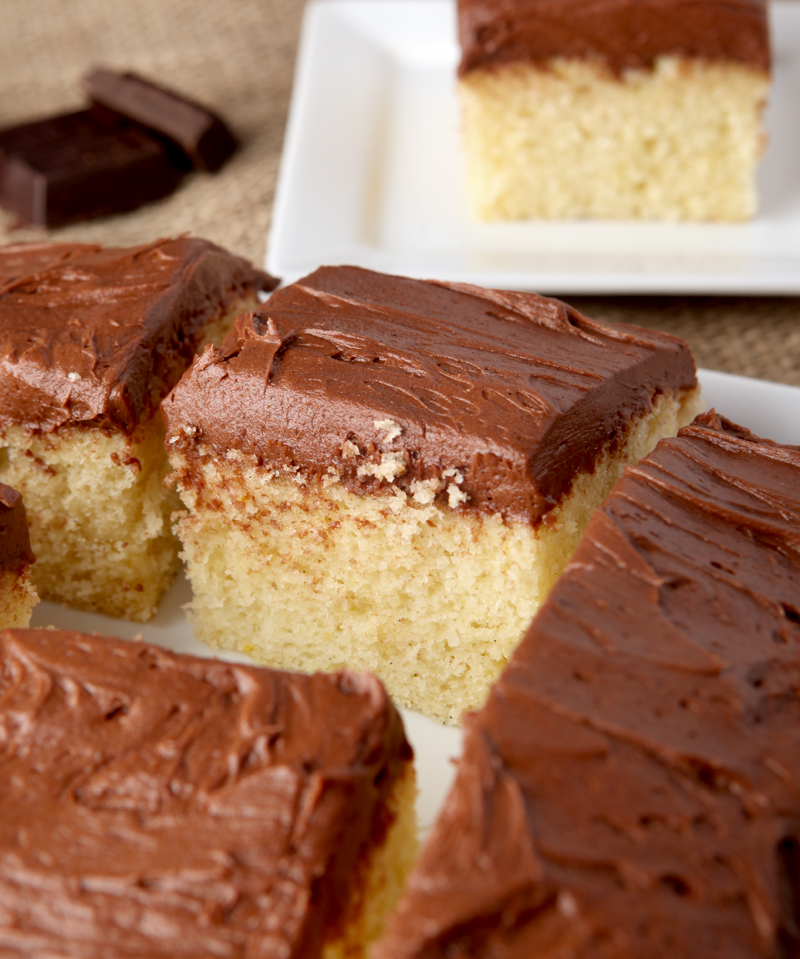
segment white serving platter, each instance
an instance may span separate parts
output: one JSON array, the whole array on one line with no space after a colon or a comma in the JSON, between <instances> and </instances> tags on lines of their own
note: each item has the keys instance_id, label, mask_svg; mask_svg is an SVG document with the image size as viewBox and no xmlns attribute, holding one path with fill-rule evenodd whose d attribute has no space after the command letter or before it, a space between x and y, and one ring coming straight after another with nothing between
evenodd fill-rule
<instances>
[{"instance_id":1,"label":"white serving platter","mask_svg":"<svg viewBox=\"0 0 800 959\"><path fill-rule=\"evenodd\" d=\"M784 443L800 445L800 388L708 371L700 371L700 377L707 405L760 435ZM49 626L133 638L139 635L145 640L180 652L209 657L216 654L196 639L183 613L183 607L191 598L190 587L182 575L167 595L156 616L150 623L143 625L68 609L51 603L42 603L34 609L32 626ZM420 715L403 710L407 731L415 751L419 787L418 812L421 830L426 833L434 821L451 784L454 770L453 761L460 755L461 739L459 730L439 725ZM240 654L216 653L224 659L246 663L248 658Z\"/></svg>"},{"instance_id":2,"label":"white serving platter","mask_svg":"<svg viewBox=\"0 0 800 959\"><path fill-rule=\"evenodd\" d=\"M645 293L797 294L800 286L800 2L773 0L771 7L775 80L766 118L770 142L759 172L760 211L752 222L733 225L611 221L537 221L485 224L474 222L467 213L455 80L458 51L455 36L455 0L313 0L306 11L265 264L270 272L290 282L324 264L350 263L386 272L557 294L600 293Z\"/></svg>"}]
</instances>

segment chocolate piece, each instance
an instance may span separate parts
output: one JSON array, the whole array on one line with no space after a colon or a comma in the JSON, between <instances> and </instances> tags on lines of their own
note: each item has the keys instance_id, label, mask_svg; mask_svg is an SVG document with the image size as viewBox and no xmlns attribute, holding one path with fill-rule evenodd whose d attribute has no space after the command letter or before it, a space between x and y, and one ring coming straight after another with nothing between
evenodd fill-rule
<instances>
[{"instance_id":1,"label":"chocolate piece","mask_svg":"<svg viewBox=\"0 0 800 959\"><path fill-rule=\"evenodd\" d=\"M26 513L21 495L7 485L0 483L0 571L21 569L33 563L35 558L30 545Z\"/></svg>"},{"instance_id":2,"label":"chocolate piece","mask_svg":"<svg viewBox=\"0 0 800 959\"><path fill-rule=\"evenodd\" d=\"M183 959L211 956L318 957L323 937L335 927L350 898L363 849L386 836L383 801L411 756L399 716L375 677L350 673L302 676L172 654L160 648L116 639L47 630L0 631L0 726L3 730L3 813L0 819L0 947L3 956L113 956Z\"/></svg>"},{"instance_id":3,"label":"chocolate piece","mask_svg":"<svg viewBox=\"0 0 800 959\"><path fill-rule=\"evenodd\" d=\"M75 244L19 245L0 248L0 431L15 425L30 430L51 431L66 423L87 422L110 425L128 431L154 410L188 364L205 323L220 314L220 308L274 287L278 281L208 241L183 237L131 248L117 249Z\"/></svg>"},{"instance_id":4,"label":"chocolate piece","mask_svg":"<svg viewBox=\"0 0 800 959\"><path fill-rule=\"evenodd\" d=\"M798 956L800 936L800 448L772 444L709 413L628 471L604 506L594 514L581 545L481 711L470 719L457 781L376 959L479 956L590 959L748 959Z\"/></svg>"},{"instance_id":5,"label":"chocolate piece","mask_svg":"<svg viewBox=\"0 0 800 959\"><path fill-rule=\"evenodd\" d=\"M175 189L183 174L170 163L166 149L158 140L129 122L103 123L88 111L80 111L0 130L0 204L16 214L24 221L38 226L55 227L75 221L128 211L169 194Z\"/></svg>"},{"instance_id":6,"label":"chocolate piece","mask_svg":"<svg viewBox=\"0 0 800 959\"><path fill-rule=\"evenodd\" d=\"M179 146L195 167L211 171L218 170L237 148L236 140L220 117L210 110L191 100L157 85L134 73L118 73L98 67L83 79L84 89L95 103L138 122Z\"/></svg>"},{"instance_id":7,"label":"chocolate piece","mask_svg":"<svg viewBox=\"0 0 800 959\"><path fill-rule=\"evenodd\" d=\"M736 61L768 73L771 65L765 0L458 0L459 30L462 54L459 72L461 76L476 68L518 62L542 63L553 57L602 59L617 76L629 69L650 69L659 56L673 56L710 61Z\"/></svg>"},{"instance_id":8,"label":"chocolate piece","mask_svg":"<svg viewBox=\"0 0 800 959\"><path fill-rule=\"evenodd\" d=\"M598 455L628 427L633 417L651 411L655 392L696 387L695 369L687 344L666 335L632 328L601 327L561 302L537 296L383 275L352 267L325 268L275 293L259 314L239 318L221 350L203 353L163 405L172 445L191 456L196 444L207 444L221 454L233 448L271 465L298 467L304 474L324 476L333 464L348 487L360 492L384 491L387 485L412 492L415 483L441 479L447 470L458 470L465 507L533 523L560 501L578 471L591 469ZM377 465L386 457L403 462L392 484L386 484L358 458L345 455L353 447L370 452ZM187 423L197 429L189 439L180 426ZM447 501L446 481L437 495Z\"/></svg>"}]
</instances>

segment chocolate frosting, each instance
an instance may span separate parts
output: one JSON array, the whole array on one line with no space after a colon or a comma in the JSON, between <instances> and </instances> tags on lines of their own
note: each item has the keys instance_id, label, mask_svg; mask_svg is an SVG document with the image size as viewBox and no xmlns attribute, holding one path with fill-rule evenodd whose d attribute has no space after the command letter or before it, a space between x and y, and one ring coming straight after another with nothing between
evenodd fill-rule
<instances>
[{"instance_id":1,"label":"chocolate frosting","mask_svg":"<svg viewBox=\"0 0 800 959\"><path fill-rule=\"evenodd\" d=\"M458 0L459 32L462 54L459 72L461 76L476 68L518 62L543 63L552 58L600 59L616 76L629 69L649 69L661 55L712 61L735 61L765 72L771 69L766 0Z\"/></svg>"},{"instance_id":2,"label":"chocolate frosting","mask_svg":"<svg viewBox=\"0 0 800 959\"><path fill-rule=\"evenodd\" d=\"M308 677L172 654L160 648L103 637L45 630L11 630L0 633L0 759L3 785L0 824L0 953L6 957L166 959L316 957L349 899L363 842L386 833L380 802L411 755L398 715L375 677L346 672Z\"/></svg>"},{"instance_id":3,"label":"chocolate frosting","mask_svg":"<svg viewBox=\"0 0 800 959\"><path fill-rule=\"evenodd\" d=\"M0 483L0 571L11 570L20 570L36 561L30 545L26 514L21 495L10 487Z\"/></svg>"},{"instance_id":4,"label":"chocolate frosting","mask_svg":"<svg viewBox=\"0 0 800 959\"><path fill-rule=\"evenodd\" d=\"M38 244L0 247L0 431L16 425L29 430L51 431L67 423L93 423L131 431L142 417L149 415L187 367L206 323L228 305L261 289L272 289L277 281L206 240L181 238L125 249L104 249L98 245Z\"/></svg>"},{"instance_id":5,"label":"chocolate frosting","mask_svg":"<svg viewBox=\"0 0 800 959\"><path fill-rule=\"evenodd\" d=\"M454 786L376 959L446 956L594 959L786 959L800 955L800 449L765 442L711 413L701 417L627 473L590 523L582 543L494 689L484 710L468 719L464 754Z\"/></svg>"},{"instance_id":6,"label":"chocolate frosting","mask_svg":"<svg viewBox=\"0 0 800 959\"><path fill-rule=\"evenodd\" d=\"M602 327L559 301L538 296L383 275L353 267L329 267L275 293L259 313L239 319L221 349L206 349L163 404L169 444L190 456L207 446L222 455L231 448L256 457L264 464L327 478L331 468L356 492L402 491L416 495L423 483L449 504L534 523L561 499L577 471L591 469L599 453L616 442L633 417L651 410L655 394L695 387L697 377L687 344L673 337L630 327Z\"/></svg>"}]
</instances>

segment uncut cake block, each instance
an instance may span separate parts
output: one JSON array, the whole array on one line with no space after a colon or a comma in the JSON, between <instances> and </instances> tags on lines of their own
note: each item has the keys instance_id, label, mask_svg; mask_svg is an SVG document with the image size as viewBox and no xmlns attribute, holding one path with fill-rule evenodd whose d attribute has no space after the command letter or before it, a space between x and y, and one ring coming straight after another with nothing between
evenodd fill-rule
<instances>
[{"instance_id":1,"label":"uncut cake block","mask_svg":"<svg viewBox=\"0 0 800 959\"><path fill-rule=\"evenodd\" d=\"M212 646L235 647L270 665L311 670L350 665L378 672L395 700L443 721L457 722L462 710L479 704L573 549L593 508L602 501L628 461L637 459L694 415L698 400L694 365L686 343L664 334L600 326L558 301L537 296L387 276L352 267L325 268L275 293L261 312L238 319L222 348L204 351L163 405L173 477L187 510L177 526L194 594L190 612L197 635Z\"/></svg>"},{"instance_id":2,"label":"uncut cake block","mask_svg":"<svg viewBox=\"0 0 800 959\"><path fill-rule=\"evenodd\" d=\"M374 959L427 959L490 956L505 959L655 959L773 959L798 956L800 943L800 448L776 445L708 413L628 471L591 521L582 542L480 713L469 716L456 781Z\"/></svg>"},{"instance_id":3,"label":"uncut cake block","mask_svg":"<svg viewBox=\"0 0 800 959\"><path fill-rule=\"evenodd\" d=\"M330 675L303 676L173 654L157 646L52 630L0 630L0 727L3 731L3 794L0 824L0 953L5 957L125 957L129 959L199 959L203 957L360 959L397 893L416 848L412 755L398 714L375 677L347 672Z\"/></svg>"},{"instance_id":4,"label":"uncut cake block","mask_svg":"<svg viewBox=\"0 0 800 959\"><path fill-rule=\"evenodd\" d=\"M161 485L167 468L158 405L206 341L221 338L238 311L258 305L258 290L274 286L276 282L241 259L202 239L183 238L123 249L104 249L95 245L61 244L14 245L0 248L0 479L21 492L26 504L33 550L38 559L32 577L42 597L84 609L142 621L150 617L178 566L177 545L169 524L177 499Z\"/></svg>"},{"instance_id":5,"label":"uncut cake block","mask_svg":"<svg viewBox=\"0 0 800 959\"><path fill-rule=\"evenodd\" d=\"M755 170L766 141L761 117L770 82L770 55L766 0L515 0L457 0L462 57L459 78L469 199L474 213L480 220L583 217L737 221L751 217L756 210Z\"/></svg>"},{"instance_id":6,"label":"uncut cake block","mask_svg":"<svg viewBox=\"0 0 800 959\"><path fill-rule=\"evenodd\" d=\"M30 544L25 508L19 493L0 482L0 628L29 625L32 608L38 601L38 596L31 582L31 568L35 560Z\"/></svg>"}]
</instances>

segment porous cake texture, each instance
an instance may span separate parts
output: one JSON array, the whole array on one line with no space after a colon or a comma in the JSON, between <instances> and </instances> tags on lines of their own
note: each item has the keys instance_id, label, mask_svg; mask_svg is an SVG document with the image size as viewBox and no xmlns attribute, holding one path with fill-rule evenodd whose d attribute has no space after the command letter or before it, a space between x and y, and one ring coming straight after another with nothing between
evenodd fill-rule
<instances>
[{"instance_id":1,"label":"porous cake texture","mask_svg":"<svg viewBox=\"0 0 800 959\"><path fill-rule=\"evenodd\" d=\"M148 620L178 567L177 544L169 523L177 498L162 486L167 469L158 404L189 364L196 350L212 339L221 340L238 311L258 305L258 291L276 283L243 260L201 239L181 238L123 250L72 244L17 245L0 248L0 477L23 494L28 513L32 546L38 560L32 576L42 597L84 609L137 620Z\"/></svg>"},{"instance_id":2,"label":"porous cake texture","mask_svg":"<svg viewBox=\"0 0 800 959\"><path fill-rule=\"evenodd\" d=\"M0 628L28 626L34 605L38 602L38 596L30 578L31 568L35 558L31 551L25 509L20 494L0 482Z\"/></svg>"},{"instance_id":3,"label":"porous cake texture","mask_svg":"<svg viewBox=\"0 0 800 959\"><path fill-rule=\"evenodd\" d=\"M397 894L416 849L412 755L399 716L375 677L347 672L330 675L302 676L176 655L156 647L109 638L50 630L0 631L0 726L4 731L3 815L0 819L0 950L4 957L125 957L129 959L195 959L213 956L294 959L359 959L382 928L383 914Z\"/></svg>"},{"instance_id":4,"label":"porous cake texture","mask_svg":"<svg viewBox=\"0 0 800 959\"><path fill-rule=\"evenodd\" d=\"M790 959L800 951L800 448L775 445L713 414L704 415L627 472L592 520L575 554L482 709L466 721L465 745L453 788L373 959L530 959L758 959Z\"/></svg>"},{"instance_id":5,"label":"porous cake texture","mask_svg":"<svg viewBox=\"0 0 800 959\"><path fill-rule=\"evenodd\" d=\"M177 524L193 592L191 615L198 636L213 646L234 646L271 665L308 670L353 666L377 671L397 701L442 721L456 722L464 709L477 706L573 550L593 508L601 502L624 468L693 416L698 402L694 365L686 345L674 338L638 330L601 327L559 302L535 296L388 276L350 267L325 268L274 294L264 311L239 319L221 349L208 349L163 404L173 477L187 510Z\"/></svg>"},{"instance_id":6,"label":"porous cake texture","mask_svg":"<svg viewBox=\"0 0 800 959\"><path fill-rule=\"evenodd\" d=\"M765 145L762 114L770 83L770 53L765 0L494 0L458 0L462 56L459 73L469 198L474 212L480 220L579 217L738 221L751 217L756 209L755 171Z\"/></svg>"}]
</instances>

